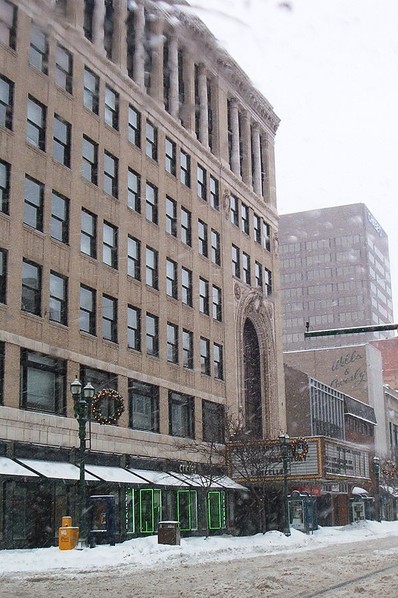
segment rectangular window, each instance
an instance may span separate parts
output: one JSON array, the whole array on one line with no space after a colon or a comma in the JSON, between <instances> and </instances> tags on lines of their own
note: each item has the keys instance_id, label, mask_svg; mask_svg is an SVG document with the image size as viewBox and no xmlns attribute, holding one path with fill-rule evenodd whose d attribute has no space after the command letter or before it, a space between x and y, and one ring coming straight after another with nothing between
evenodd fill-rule
<instances>
[{"instance_id":1,"label":"rectangular window","mask_svg":"<svg viewBox=\"0 0 398 598\"><path fill-rule=\"evenodd\" d=\"M146 123L146 155L156 161L158 157L158 134L157 129L151 122L147 120Z\"/></svg>"},{"instance_id":2,"label":"rectangular window","mask_svg":"<svg viewBox=\"0 0 398 598\"><path fill-rule=\"evenodd\" d=\"M154 385L131 379L128 386L129 400L129 407L130 419L129 426L134 429L142 430L152 432L159 432L159 387Z\"/></svg>"},{"instance_id":3,"label":"rectangular window","mask_svg":"<svg viewBox=\"0 0 398 598\"><path fill-rule=\"evenodd\" d=\"M31 96L28 96L27 113L27 128L26 132L27 138L27 142L36 147L44 151L45 151L46 120L46 107Z\"/></svg>"},{"instance_id":4,"label":"rectangular window","mask_svg":"<svg viewBox=\"0 0 398 598\"><path fill-rule=\"evenodd\" d=\"M215 343L213 345L213 373L215 378L220 380L224 380L223 369L223 349L222 345Z\"/></svg>"},{"instance_id":5,"label":"rectangular window","mask_svg":"<svg viewBox=\"0 0 398 598\"><path fill-rule=\"evenodd\" d=\"M111 372L101 370L92 368L87 366L80 366L80 378L83 388L89 381L92 384L97 392L103 389L109 389L117 390L118 386L118 376Z\"/></svg>"},{"instance_id":6,"label":"rectangular window","mask_svg":"<svg viewBox=\"0 0 398 598\"><path fill-rule=\"evenodd\" d=\"M5 304L7 295L7 250L0 247L0 303Z\"/></svg>"},{"instance_id":7,"label":"rectangular window","mask_svg":"<svg viewBox=\"0 0 398 598\"><path fill-rule=\"evenodd\" d=\"M192 186L191 185L191 158L189 154L182 150L180 152L180 179L181 183L188 187Z\"/></svg>"},{"instance_id":8,"label":"rectangular window","mask_svg":"<svg viewBox=\"0 0 398 598\"><path fill-rule=\"evenodd\" d=\"M201 373L210 376L210 342L207 338L201 337L200 340L200 359Z\"/></svg>"},{"instance_id":9,"label":"rectangular window","mask_svg":"<svg viewBox=\"0 0 398 598\"><path fill-rule=\"evenodd\" d=\"M194 364L193 341L193 332L184 329L182 336L182 364L184 368L190 369L194 369Z\"/></svg>"},{"instance_id":10,"label":"rectangular window","mask_svg":"<svg viewBox=\"0 0 398 598\"><path fill-rule=\"evenodd\" d=\"M176 143L166 137L165 140L165 170L174 176L176 175Z\"/></svg>"},{"instance_id":11,"label":"rectangular window","mask_svg":"<svg viewBox=\"0 0 398 598\"><path fill-rule=\"evenodd\" d=\"M119 128L119 94L106 84L105 89L105 98L104 115L105 123L116 130L120 129Z\"/></svg>"},{"instance_id":12,"label":"rectangular window","mask_svg":"<svg viewBox=\"0 0 398 598\"><path fill-rule=\"evenodd\" d=\"M49 312L49 319L64 325L67 325L68 321L68 300L68 281L66 277L52 271L50 273L50 289Z\"/></svg>"},{"instance_id":13,"label":"rectangular window","mask_svg":"<svg viewBox=\"0 0 398 598\"><path fill-rule=\"evenodd\" d=\"M271 238L270 225L267 223L263 221L263 246L266 250L270 251L271 247Z\"/></svg>"},{"instance_id":14,"label":"rectangular window","mask_svg":"<svg viewBox=\"0 0 398 598\"><path fill-rule=\"evenodd\" d=\"M210 204L214 209L219 210L219 183L217 179L216 179L212 176L210 176Z\"/></svg>"},{"instance_id":15,"label":"rectangular window","mask_svg":"<svg viewBox=\"0 0 398 598\"><path fill-rule=\"evenodd\" d=\"M254 212L253 217L254 237L254 239L256 242L261 244L262 240L262 229L261 231L262 225L262 221L260 217L256 214Z\"/></svg>"},{"instance_id":16,"label":"rectangular window","mask_svg":"<svg viewBox=\"0 0 398 598\"><path fill-rule=\"evenodd\" d=\"M10 179L11 167L9 163L0 160L0 212L7 214L9 213L10 185Z\"/></svg>"},{"instance_id":17,"label":"rectangular window","mask_svg":"<svg viewBox=\"0 0 398 598\"><path fill-rule=\"evenodd\" d=\"M39 353L22 349L21 354L21 405L24 409L58 414L60 415L65 413L66 384L66 365L64 360L58 359Z\"/></svg>"},{"instance_id":18,"label":"rectangular window","mask_svg":"<svg viewBox=\"0 0 398 598\"><path fill-rule=\"evenodd\" d=\"M34 23L32 23L29 57L29 63L43 73L48 75L48 38L46 33Z\"/></svg>"},{"instance_id":19,"label":"rectangular window","mask_svg":"<svg viewBox=\"0 0 398 598\"><path fill-rule=\"evenodd\" d=\"M249 224L249 210L248 206L242 203L241 204L241 229L245 234L249 235L250 231Z\"/></svg>"},{"instance_id":20,"label":"rectangular window","mask_svg":"<svg viewBox=\"0 0 398 598\"><path fill-rule=\"evenodd\" d=\"M166 262L166 292L168 296L177 299L178 297L178 284L177 267L177 263L167 257Z\"/></svg>"},{"instance_id":21,"label":"rectangular window","mask_svg":"<svg viewBox=\"0 0 398 598\"><path fill-rule=\"evenodd\" d=\"M63 243L68 244L69 238L69 199L54 191L52 193L52 206L50 226L50 231L51 237Z\"/></svg>"},{"instance_id":22,"label":"rectangular window","mask_svg":"<svg viewBox=\"0 0 398 598\"><path fill-rule=\"evenodd\" d=\"M86 254L95 259L96 259L97 255L97 216L86 210L82 208L81 221L81 252Z\"/></svg>"},{"instance_id":23,"label":"rectangular window","mask_svg":"<svg viewBox=\"0 0 398 598\"><path fill-rule=\"evenodd\" d=\"M177 236L177 206L176 201L166 195L166 232L171 235L175 237Z\"/></svg>"},{"instance_id":24,"label":"rectangular window","mask_svg":"<svg viewBox=\"0 0 398 598\"><path fill-rule=\"evenodd\" d=\"M185 244L191 247L192 245L192 217L191 212L182 207L181 208L181 241Z\"/></svg>"},{"instance_id":25,"label":"rectangular window","mask_svg":"<svg viewBox=\"0 0 398 598\"><path fill-rule=\"evenodd\" d=\"M139 174L134 171L130 168L128 168L128 186L127 191L128 207L132 209L138 213L141 213L141 178Z\"/></svg>"},{"instance_id":26,"label":"rectangular window","mask_svg":"<svg viewBox=\"0 0 398 598\"><path fill-rule=\"evenodd\" d=\"M213 319L214 319L221 322L222 320L222 298L221 289L213 284L212 293L212 311Z\"/></svg>"},{"instance_id":27,"label":"rectangular window","mask_svg":"<svg viewBox=\"0 0 398 598\"><path fill-rule=\"evenodd\" d=\"M107 264L113 268L117 269L118 265L118 228L106 222L104 222L103 227L103 263Z\"/></svg>"},{"instance_id":28,"label":"rectangular window","mask_svg":"<svg viewBox=\"0 0 398 598\"><path fill-rule=\"evenodd\" d=\"M147 246L146 249L146 284L153 288L158 289L158 252L155 250Z\"/></svg>"},{"instance_id":29,"label":"rectangular window","mask_svg":"<svg viewBox=\"0 0 398 598\"><path fill-rule=\"evenodd\" d=\"M207 202L207 175L206 171L203 167L198 164L197 167L197 195L202 199Z\"/></svg>"},{"instance_id":30,"label":"rectangular window","mask_svg":"<svg viewBox=\"0 0 398 598\"><path fill-rule=\"evenodd\" d=\"M239 226L239 207L238 209L239 202L236 196L230 195L230 217L231 223L235 225L235 226Z\"/></svg>"},{"instance_id":31,"label":"rectangular window","mask_svg":"<svg viewBox=\"0 0 398 598\"><path fill-rule=\"evenodd\" d=\"M7 128L12 131L13 125L13 115L14 93L14 83L10 80L4 76L0 76L0 126ZM1 26L1 19L0 24Z\"/></svg>"},{"instance_id":32,"label":"rectangular window","mask_svg":"<svg viewBox=\"0 0 398 598\"><path fill-rule=\"evenodd\" d=\"M107 295L103 295L102 300L102 323L103 339L111 341L117 343L117 299Z\"/></svg>"},{"instance_id":33,"label":"rectangular window","mask_svg":"<svg viewBox=\"0 0 398 598\"><path fill-rule=\"evenodd\" d=\"M181 297L182 303L191 307L192 307L192 271L182 266L181 271L181 285L182 283Z\"/></svg>"},{"instance_id":34,"label":"rectangular window","mask_svg":"<svg viewBox=\"0 0 398 598\"><path fill-rule=\"evenodd\" d=\"M251 285L251 267L250 256L244 252L242 252L242 265L243 281L247 284Z\"/></svg>"},{"instance_id":35,"label":"rectangular window","mask_svg":"<svg viewBox=\"0 0 398 598\"><path fill-rule=\"evenodd\" d=\"M140 241L133 237L129 236L128 239L128 255L127 257L128 275L137 280L141 280L141 246Z\"/></svg>"},{"instance_id":36,"label":"rectangular window","mask_svg":"<svg viewBox=\"0 0 398 598\"><path fill-rule=\"evenodd\" d=\"M86 66L84 69L84 88L83 103L86 108L92 112L97 115L99 114L99 77Z\"/></svg>"},{"instance_id":37,"label":"rectangular window","mask_svg":"<svg viewBox=\"0 0 398 598\"><path fill-rule=\"evenodd\" d=\"M212 228L211 233L211 260L214 264L219 265L221 265L221 251L220 234Z\"/></svg>"},{"instance_id":38,"label":"rectangular window","mask_svg":"<svg viewBox=\"0 0 398 598\"><path fill-rule=\"evenodd\" d=\"M202 404L203 439L206 442L224 443L225 439L224 428L225 430L225 409L223 405L212 402L203 399Z\"/></svg>"},{"instance_id":39,"label":"rectangular window","mask_svg":"<svg viewBox=\"0 0 398 598\"><path fill-rule=\"evenodd\" d=\"M155 223L153 224L158 224L158 189L153 185L149 183L146 183L146 217L148 221Z\"/></svg>"},{"instance_id":40,"label":"rectangular window","mask_svg":"<svg viewBox=\"0 0 398 598\"><path fill-rule=\"evenodd\" d=\"M209 315L209 285L208 281L202 278L199 278L199 308L200 312Z\"/></svg>"},{"instance_id":41,"label":"rectangular window","mask_svg":"<svg viewBox=\"0 0 398 598\"><path fill-rule=\"evenodd\" d=\"M23 259L22 278L22 289L21 310L40 316L41 314L41 286L42 270L41 266L30 261Z\"/></svg>"},{"instance_id":42,"label":"rectangular window","mask_svg":"<svg viewBox=\"0 0 398 598\"><path fill-rule=\"evenodd\" d=\"M71 151L71 124L55 114L53 124L53 159L69 168L70 167Z\"/></svg>"},{"instance_id":43,"label":"rectangular window","mask_svg":"<svg viewBox=\"0 0 398 598\"><path fill-rule=\"evenodd\" d=\"M118 197L118 159L109 152L104 149L104 171L103 190L108 194L116 198Z\"/></svg>"},{"instance_id":44,"label":"rectangular window","mask_svg":"<svg viewBox=\"0 0 398 598\"><path fill-rule=\"evenodd\" d=\"M83 134L82 169L82 174L85 179L92 183L96 185L98 184L98 144Z\"/></svg>"},{"instance_id":45,"label":"rectangular window","mask_svg":"<svg viewBox=\"0 0 398 598\"><path fill-rule=\"evenodd\" d=\"M141 351L141 311L139 308L129 305L128 308L128 323L127 337L128 347L137 351Z\"/></svg>"},{"instance_id":46,"label":"rectangular window","mask_svg":"<svg viewBox=\"0 0 398 598\"><path fill-rule=\"evenodd\" d=\"M171 436L194 438L195 431L194 418L194 397L180 393L169 391L169 432Z\"/></svg>"},{"instance_id":47,"label":"rectangular window","mask_svg":"<svg viewBox=\"0 0 398 598\"><path fill-rule=\"evenodd\" d=\"M141 146L141 113L135 108L131 105L129 105L128 116L128 138L129 142L133 144L140 149Z\"/></svg>"},{"instance_id":48,"label":"rectangular window","mask_svg":"<svg viewBox=\"0 0 398 598\"><path fill-rule=\"evenodd\" d=\"M16 48L17 17L17 7L13 4L7 0L1 0L0 5L0 42L9 47L15 50Z\"/></svg>"},{"instance_id":49,"label":"rectangular window","mask_svg":"<svg viewBox=\"0 0 398 598\"><path fill-rule=\"evenodd\" d=\"M256 261L255 264L255 283L257 288L263 288L262 264Z\"/></svg>"},{"instance_id":50,"label":"rectangular window","mask_svg":"<svg viewBox=\"0 0 398 598\"><path fill-rule=\"evenodd\" d=\"M80 285L80 330L88 333L94 335L96 334L96 290L84 285Z\"/></svg>"},{"instance_id":51,"label":"rectangular window","mask_svg":"<svg viewBox=\"0 0 398 598\"><path fill-rule=\"evenodd\" d=\"M169 322L167 324L167 360L171 363L178 364L178 354L179 350L178 345L178 326Z\"/></svg>"},{"instance_id":52,"label":"rectangular window","mask_svg":"<svg viewBox=\"0 0 398 598\"><path fill-rule=\"evenodd\" d=\"M264 268L264 286L265 294L269 297L272 293L272 274L270 270L266 268Z\"/></svg>"},{"instance_id":53,"label":"rectangular window","mask_svg":"<svg viewBox=\"0 0 398 598\"><path fill-rule=\"evenodd\" d=\"M240 249L234 245L232 245L232 273L234 277L240 278Z\"/></svg>"},{"instance_id":54,"label":"rectangular window","mask_svg":"<svg viewBox=\"0 0 398 598\"><path fill-rule=\"evenodd\" d=\"M44 199L44 185L41 183L25 175L24 200L24 223L40 231L43 231L43 221Z\"/></svg>"},{"instance_id":55,"label":"rectangular window","mask_svg":"<svg viewBox=\"0 0 398 598\"><path fill-rule=\"evenodd\" d=\"M61 88L71 94L73 90L73 59L72 54L57 42L56 51L55 80L56 84Z\"/></svg>"},{"instance_id":56,"label":"rectangular window","mask_svg":"<svg viewBox=\"0 0 398 598\"><path fill-rule=\"evenodd\" d=\"M198 220L198 248L199 254L203 255L204 257L208 257L208 233L207 224L200 220Z\"/></svg>"},{"instance_id":57,"label":"rectangular window","mask_svg":"<svg viewBox=\"0 0 398 598\"><path fill-rule=\"evenodd\" d=\"M152 356L159 357L159 346L158 323L158 317L152 314L148 313L146 315L146 350L147 354Z\"/></svg>"}]
</instances>

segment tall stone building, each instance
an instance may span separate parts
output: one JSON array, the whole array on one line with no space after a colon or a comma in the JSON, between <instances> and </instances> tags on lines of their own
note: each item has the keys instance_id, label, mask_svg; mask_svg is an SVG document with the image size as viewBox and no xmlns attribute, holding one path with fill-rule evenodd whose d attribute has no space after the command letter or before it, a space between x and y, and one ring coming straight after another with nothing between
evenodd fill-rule
<instances>
[{"instance_id":1,"label":"tall stone building","mask_svg":"<svg viewBox=\"0 0 398 598\"><path fill-rule=\"evenodd\" d=\"M177 518L186 534L234 527L233 493L240 490L227 478L208 494L191 479L176 482L178 472L206 472L207 455L196 447L222 446L225 414L246 426L256 438L273 438L285 427L283 367L278 293L277 216L275 192L274 139L279 121L271 106L198 19L171 4L121 0L0 0L0 348L2 375L0 393L0 546L34 546L53 543L62 515L75 514L77 468L72 467L79 441L70 384L76 377L96 388L87 455L88 494L111 495L116 501L116 538L155 532L159 518Z\"/></svg>"},{"instance_id":2,"label":"tall stone building","mask_svg":"<svg viewBox=\"0 0 398 598\"><path fill-rule=\"evenodd\" d=\"M313 330L393 323L393 314L388 239L385 232L364 204L354 204L282 215L280 221L281 287L282 291L283 333L284 351L348 345L391 336L390 332L332 336L304 339L306 324Z\"/></svg>"}]
</instances>

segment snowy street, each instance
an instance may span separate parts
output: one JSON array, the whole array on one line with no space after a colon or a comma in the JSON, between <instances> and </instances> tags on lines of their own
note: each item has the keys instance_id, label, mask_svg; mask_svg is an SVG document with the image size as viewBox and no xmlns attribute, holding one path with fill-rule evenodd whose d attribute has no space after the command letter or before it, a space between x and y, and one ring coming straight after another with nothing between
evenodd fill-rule
<instances>
[{"instance_id":1,"label":"snowy street","mask_svg":"<svg viewBox=\"0 0 398 598\"><path fill-rule=\"evenodd\" d=\"M156 536L129 541L114 547L102 546L92 549L65 551L53 548L18 551L2 551L1 558L0 595L12 597L61 598L94 597L105 591L109 596L126 597L137 595L143 598L157 597L172 598L191 596L197 598L218 597L229 598L293 596L307 598L318 596L349 597L358 595L373 596L377 593L384 598L395 598L398 594L398 522L364 522L339 528L324 528L308 536L293 530L290 539L277 532L241 538L222 537L182 539L181 546L158 545Z\"/></svg>"}]
</instances>

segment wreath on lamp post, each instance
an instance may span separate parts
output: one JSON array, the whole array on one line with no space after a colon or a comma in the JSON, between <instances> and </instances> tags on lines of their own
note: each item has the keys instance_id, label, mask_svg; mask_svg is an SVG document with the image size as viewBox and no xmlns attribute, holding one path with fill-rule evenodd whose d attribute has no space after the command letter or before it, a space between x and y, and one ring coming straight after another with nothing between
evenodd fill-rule
<instances>
[{"instance_id":1,"label":"wreath on lamp post","mask_svg":"<svg viewBox=\"0 0 398 598\"><path fill-rule=\"evenodd\" d=\"M386 479L390 479L396 477L397 477L398 471L397 465L392 461L390 460L386 460L383 464L382 468L381 470L383 475Z\"/></svg>"},{"instance_id":2,"label":"wreath on lamp post","mask_svg":"<svg viewBox=\"0 0 398 598\"><path fill-rule=\"evenodd\" d=\"M301 438L291 439L290 444L290 448L292 457L294 461L302 461L306 460L309 448L307 441L303 438L299 437Z\"/></svg>"},{"instance_id":3,"label":"wreath on lamp post","mask_svg":"<svg viewBox=\"0 0 398 598\"><path fill-rule=\"evenodd\" d=\"M91 408L92 418L98 423L102 425L113 425L117 423L121 415L124 411L124 402L123 398L116 390L107 388L100 391L95 394L92 400ZM104 403L108 403L106 409L104 409Z\"/></svg>"}]
</instances>

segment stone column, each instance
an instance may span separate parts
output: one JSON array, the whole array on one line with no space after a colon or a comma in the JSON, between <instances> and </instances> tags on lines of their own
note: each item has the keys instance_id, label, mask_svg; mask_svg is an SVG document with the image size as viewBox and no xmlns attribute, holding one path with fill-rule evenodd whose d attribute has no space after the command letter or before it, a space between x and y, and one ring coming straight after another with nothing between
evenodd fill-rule
<instances>
[{"instance_id":1,"label":"stone column","mask_svg":"<svg viewBox=\"0 0 398 598\"><path fill-rule=\"evenodd\" d=\"M105 55L104 42L104 32L105 10L105 4L104 0L96 0L93 18L93 28L94 44L98 52Z\"/></svg>"},{"instance_id":2,"label":"stone column","mask_svg":"<svg viewBox=\"0 0 398 598\"><path fill-rule=\"evenodd\" d=\"M243 161L242 176L243 180L247 185L252 186L252 171L251 148L251 134L250 117L249 113L246 109L242 116L242 131L241 131L243 143L242 142L243 152Z\"/></svg>"},{"instance_id":3,"label":"stone column","mask_svg":"<svg viewBox=\"0 0 398 598\"><path fill-rule=\"evenodd\" d=\"M170 98L169 107L170 113L174 118L178 118L179 108L179 100L178 77L178 41L174 34L170 37L169 50L169 60L170 84Z\"/></svg>"},{"instance_id":4,"label":"stone column","mask_svg":"<svg viewBox=\"0 0 398 598\"><path fill-rule=\"evenodd\" d=\"M113 61L120 66L120 68L123 74L127 74L127 21L128 11L127 4L128 0L114 0L114 20Z\"/></svg>"},{"instance_id":5,"label":"stone column","mask_svg":"<svg viewBox=\"0 0 398 598\"><path fill-rule=\"evenodd\" d=\"M143 88L144 86L144 38L145 18L144 7L143 3L139 3L134 10L134 15L135 37L136 43L133 61L133 69L134 79L139 86Z\"/></svg>"},{"instance_id":6,"label":"stone column","mask_svg":"<svg viewBox=\"0 0 398 598\"><path fill-rule=\"evenodd\" d=\"M162 104L163 101L163 26L163 22L158 13L155 20L151 23L152 43L153 41L152 50L152 68L150 82L150 87L149 94Z\"/></svg>"},{"instance_id":7,"label":"stone column","mask_svg":"<svg viewBox=\"0 0 398 598\"><path fill-rule=\"evenodd\" d=\"M200 63L199 70L199 91L200 113L199 126L199 139L202 144L208 149L208 113L207 90L207 73L204 65Z\"/></svg>"},{"instance_id":8,"label":"stone column","mask_svg":"<svg viewBox=\"0 0 398 598\"><path fill-rule=\"evenodd\" d=\"M194 59L189 48L185 46L184 51L184 73L185 95L185 104L183 108L183 121L186 128L193 133L195 129L195 92L194 69Z\"/></svg>"},{"instance_id":9,"label":"stone column","mask_svg":"<svg viewBox=\"0 0 398 598\"><path fill-rule=\"evenodd\" d=\"M253 140L253 187L255 194L262 195L261 176L261 163L260 140L260 135L259 124L255 123L252 130Z\"/></svg>"},{"instance_id":10,"label":"stone column","mask_svg":"<svg viewBox=\"0 0 398 598\"><path fill-rule=\"evenodd\" d=\"M231 169L236 175L240 176L240 163L239 124L239 120L238 103L236 99L232 99L230 104L231 110L231 116L230 114L231 122L232 137L231 158Z\"/></svg>"},{"instance_id":11,"label":"stone column","mask_svg":"<svg viewBox=\"0 0 398 598\"><path fill-rule=\"evenodd\" d=\"M68 14L71 22L77 30L79 34L83 35L84 13L84 3L80 0L73 0L69 4Z\"/></svg>"}]
</instances>

